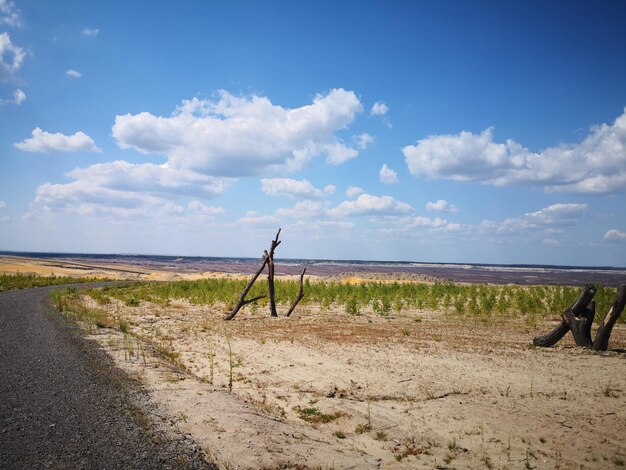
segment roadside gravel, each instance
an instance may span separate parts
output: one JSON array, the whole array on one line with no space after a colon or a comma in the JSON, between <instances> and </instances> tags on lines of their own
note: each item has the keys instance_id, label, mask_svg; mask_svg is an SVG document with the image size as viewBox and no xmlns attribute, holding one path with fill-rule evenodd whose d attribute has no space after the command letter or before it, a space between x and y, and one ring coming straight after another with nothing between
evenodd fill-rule
<instances>
[{"instance_id":1,"label":"roadside gravel","mask_svg":"<svg viewBox=\"0 0 626 470\"><path fill-rule=\"evenodd\" d=\"M164 423L154 426L147 409L147 401L140 384L115 367L109 357L93 342L85 339L81 331L54 311L48 300L48 293L57 286L0 293L0 468L107 469L131 468L136 469L178 468L209 469L215 467L204 460L201 450L183 436L178 436Z\"/></svg>"}]
</instances>

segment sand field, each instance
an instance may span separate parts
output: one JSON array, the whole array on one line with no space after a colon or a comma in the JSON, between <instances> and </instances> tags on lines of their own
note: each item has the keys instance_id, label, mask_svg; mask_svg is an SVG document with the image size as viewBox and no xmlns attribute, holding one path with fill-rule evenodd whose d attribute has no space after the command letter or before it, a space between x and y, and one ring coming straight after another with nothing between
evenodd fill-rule
<instances>
[{"instance_id":1,"label":"sand field","mask_svg":"<svg viewBox=\"0 0 626 470\"><path fill-rule=\"evenodd\" d=\"M205 454L223 468L620 468L626 459L626 353L626 329L619 324L612 335L611 352L601 354L575 349L569 337L557 348L543 349L531 347L531 337L552 327L551 322L529 326L520 320L499 321L410 310L385 318L367 311L355 317L338 308L324 310L312 305L301 306L291 318L272 319L264 309L242 311L231 323L221 320L226 306L196 306L180 300L165 306L143 302L137 307L129 307L115 300L103 307L86 298L93 308L105 308L116 320L127 322L129 334L106 328L95 329L91 337L101 343L121 367L146 384L156 422L170 420L180 432L199 443ZM228 387L232 372L232 392Z\"/></svg>"}]
</instances>

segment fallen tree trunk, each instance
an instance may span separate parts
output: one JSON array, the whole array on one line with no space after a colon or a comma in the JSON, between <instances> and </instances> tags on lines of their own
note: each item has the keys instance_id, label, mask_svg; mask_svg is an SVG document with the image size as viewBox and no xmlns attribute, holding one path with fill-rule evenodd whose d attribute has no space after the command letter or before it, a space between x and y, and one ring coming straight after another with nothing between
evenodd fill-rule
<instances>
[{"instance_id":1,"label":"fallen tree trunk","mask_svg":"<svg viewBox=\"0 0 626 470\"><path fill-rule=\"evenodd\" d=\"M306 270L306 268L304 268L301 274L300 279L300 290L298 295L294 302L286 314L286 317L290 317L290 316L298 304L304 296L304 294L303 281Z\"/></svg>"},{"instance_id":2,"label":"fallen tree trunk","mask_svg":"<svg viewBox=\"0 0 626 470\"><path fill-rule=\"evenodd\" d=\"M613 304L604 318L596 334L593 344L593 351L606 351L608 348L608 343L613 327L623 310L626 304L626 284L622 284L619 288Z\"/></svg>"},{"instance_id":3,"label":"fallen tree trunk","mask_svg":"<svg viewBox=\"0 0 626 470\"><path fill-rule=\"evenodd\" d=\"M533 339L534 346L547 347L553 346L571 329L566 316L569 311L575 316L580 316L586 309L596 292L596 288L591 285L586 285L583 291L573 305L563 313L563 317L561 323L545 335L537 336Z\"/></svg>"},{"instance_id":4,"label":"fallen tree trunk","mask_svg":"<svg viewBox=\"0 0 626 470\"><path fill-rule=\"evenodd\" d=\"M575 303L563 313L561 323L545 335L535 337L532 342L537 346L549 347L557 343L567 332L571 331L576 345L581 347L590 348L596 351L607 351L609 340L613 327L626 306L626 283L618 288L614 302L604 318L596 333L595 340L591 339L591 329L595 316L596 302L592 299L595 294L596 290L593 286L587 285Z\"/></svg>"},{"instance_id":5,"label":"fallen tree trunk","mask_svg":"<svg viewBox=\"0 0 626 470\"><path fill-rule=\"evenodd\" d=\"M267 295L262 295L248 300L244 299L252 287L254 283L261 273L265 267L268 261L268 255L266 251L263 257L261 266L255 274L248 283L240 296L238 302L230 313L224 317L224 320L230 320L235 317L238 312L243 306L265 297Z\"/></svg>"}]
</instances>

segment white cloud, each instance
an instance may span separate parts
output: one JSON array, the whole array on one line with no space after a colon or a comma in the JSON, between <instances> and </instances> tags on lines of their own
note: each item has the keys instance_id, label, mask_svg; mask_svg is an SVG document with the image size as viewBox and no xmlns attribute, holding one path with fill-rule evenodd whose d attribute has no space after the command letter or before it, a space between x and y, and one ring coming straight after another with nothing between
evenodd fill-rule
<instances>
[{"instance_id":1,"label":"white cloud","mask_svg":"<svg viewBox=\"0 0 626 470\"><path fill-rule=\"evenodd\" d=\"M395 184L399 183L397 172L391 169L384 163L379 173L380 181L386 184Z\"/></svg>"},{"instance_id":2,"label":"white cloud","mask_svg":"<svg viewBox=\"0 0 626 470\"><path fill-rule=\"evenodd\" d=\"M280 208L276 211L276 215L280 217L289 217L298 219L307 218L318 218L325 217L327 212L325 203L321 201L307 200L298 202L291 208Z\"/></svg>"},{"instance_id":3,"label":"white cloud","mask_svg":"<svg viewBox=\"0 0 626 470\"><path fill-rule=\"evenodd\" d=\"M434 202L430 201L426 204L426 208L428 211L451 212L458 212L458 208L455 206L442 199L440 199Z\"/></svg>"},{"instance_id":4,"label":"white cloud","mask_svg":"<svg viewBox=\"0 0 626 470\"><path fill-rule=\"evenodd\" d=\"M86 28L82 30L82 34L86 36L93 37L97 36L99 34L100 30L97 28Z\"/></svg>"},{"instance_id":5,"label":"white cloud","mask_svg":"<svg viewBox=\"0 0 626 470\"><path fill-rule=\"evenodd\" d=\"M626 241L626 232L617 230L618 229L609 229L605 234L603 238L606 241Z\"/></svg>"},{"instance_id":6,"label":"white cloud","mask_svg":"<svg viewBox=\"0 0 626 470\"><path fill-rule=\"evenodd\" d=\"M560 241L555 239L550 238L546 238L542 240L542 243L549 246L558 246L560 245Z\"/></svg>"},{"instance_id":7,"label":"white cloud","mask_svg":"<svg viewBox=\"0 0 626 470\"><path fill-rule=\"evenodd\" d=\"M354 149L347 146L340 142L333 142L323 147L327 155L326 162L332 165L338 165L343 163L358 156L358 151Z\"/></svg>"},{"instance_id":8,"label":"white cloud","mask_svg":"<svg viewBox=\"0 0 626 470\"><path fill-rule=\"evenodd\" d=\"M445 219L439 218L438 217L433 219L428 217L418 216L413 218L409 226L414 227L437 229L445 231L458 231L463 227L459 224L450 222Z\"/></svg>"},{"instance_id":9,"label":"white cloud","mask_svg":"<svg viewBox=\"0 0 626 470\"><path fill-rule=\"evenodd\" d=\"M212 198L224 192L232 184L233 179L208 176L186 170L172 169L166 164L158 165L149 163L141 164L134 164L124 161L115 161L107 163L92 165L86 168L77 168L68 173L68 176L75 179L86 187L90 186L110 189L116 191L122 191L189 196L204 198Z\"/></svg>"},{"instance_id":10,"label":"white cloud","mask_svg":"<svg viewBox=\"0 0 626 470\"><path fill-rule=\"evenodd\" d=\"M262 215L255 211L248 211L245 216L237 220L236 224L251 225L259 225L264 226L271 225L275 225L279 223L279 219L276 217L268 215Z\"/></svg>"},{"instance_id":11,"label":"white cloud","mask_svg":"<svg viewBox=\"0 0 626 470\"><path fill-rule=\"evenodd\" d=\"M73 69L70 69L66 71L66 75L67 75L73 78L81 78L82 76L83 75L79 72Z\"/></svg>"},{"instance_id":12,"label":"white cloud","mask_svg":"<svg viewBox=\"0 0 626 470\"><path fill-rule=\"evenodd\" d=\"M476 181L497 186L516 184L541 184L548 192L563 191L578 193L602 193L622 191L626 189L626 111L611 125L603 124L592 128L589 135L579 144L565 144L546 149L538 153L532 152L510 139L502 143L493 142L493 129L489 128L477 135L464 131L456 135L434 135L418 141L415 145L405 146L403 150L409 170L413 176L434 179L450 179L460 181Z\"/></svg>"},{"instance_id":13,"label":"white cloud","mask_svg":"<svg viewBox=\"0 0 626 470\"><path fill-rule=\"evenodd\" d=\"M116 190L110 188L94 186L87 182L79 180L68 184L53 184L47 183L40 186L37 190L35 201L36 208L48 212L61 212L69 214L76 214L82 216L102 216L109 215L119 218L144 218L182 213L184 208L161 197L129 191ZM29 215L33 215L34 210Z\"/></svg>"},{"instance_id":14,"label":"white cloud","mask_svg":"<svg viewBox=\"0 0 626 470\"><path fill-rule=\"evenodd\" d=\"M13 100L15 104L19 106L19 105L27 99L26 94L20 89L16 89L13 94Z\"/></svg>"},{"instance_id":15,"label":"white cloud","mask_svg":"<svg viewBox=\"0 0 626 470\"><path fill-rule=\"evenodd\" d=\"M173 197L193 196L203 199L212 198L224 192L234 180L203 175L185 170L170 169L167 164L160 165L150 164L133 164L122 160L107 163L92 165L86 168L76 168L66 175L75 181L65 184L44 184L38 188L35 200L35 207L45 211L64 212L86 216L107 214L122 217L147 217L162 214L175 214L183 212L184 208L169 200ZM188 209L204 215L214 215L222 212L222 208L208 207L197 201L191 201L188 205Z\"/></svg>"},{"instance_id":16,"label":"white cloud","mask_svg":"<svg viewBox=\"0 0 626 470\"><path fill-rule=\"evenodd\" d=\"M13 44L8 33L5 32L0 35L0 81L9 81L15 76L21 67L26 54L23 49Z\"/></svg>"},{"instance_id":17,"label":"white cloud","mask_svg":"<svg viewBox=\"0 0 626 470\"><path fill-rule=\"evenodd\" d=\"M8 206L7 205L4 201L0 201L0 210L4 209Z\"/></svg>"},{"instance_id":18,"label":"white cloud","mask_svg":"<svg viewBox=\"0 0 626 470\"><path fill-rule=\"evenodd\" d=\"M0 0L0 24L5 24L9 26L15 27L19 27L23 26L23 22L21 17L21 13L20 9L16 7L15 2L10 0Z\"/></svg>"},{"instance_id":19,"label":"white cloud","mask_svg":"<svg viewBox=\"0 0 626 470\"><path fill-rule=\"evenodd\" d=\"M316 188L307 180L298 180L287 178L261 178L262 191L269 195L276 196L285 196L304 199L310 199L321 198L326 192L317 188Z\"/></svg>"},{"instance_id":20,"label":"white cloud","mask_svg":"<svg viewBox=\"0 0 626 470\"><path fill-rule=\"evenodd\" d=\"M360 150L365 150L369 144L373 143L375 139L375 137L367 133L363 133L361 134L352 136L352 139L357 148L362 149Z\"/></svg>"},{"instance_id":21,"label":"white cloud","mask_svg":"<svg viewBox=\"0 0 626 470\"><path fill-rule=\"evenodd\" d=\"M59 133L50 133L43 131L39 128L35 128L32 132L32 137L14 144L14 146L23 151L31 152L46 153L53 151L70 152L101 152L102 150L96 146L92 138L80 131L70 136Z\"/></svg>"},{"instance_id":22,"label":"white cloud","mask_svg":"<svg viewBox=\"0 0 626 470\"><path fill-rule=\"evenodd\" d=\"M580 223L588 208L587 204L554 204L538 211L526 213L519 217L507 218L502 222L498 223L490 221L483 221L482 227L493 232L500 233L518 233L522 231L538 231L544 233L562 233L565 229L573 227Z\"/></svg>"},{"instance_id":23,"label":"white cloud","mask_svg":"<svg viewBox=\"0 0 626 470\"><path fill-rule=\"evenodd\" d=\"M355 224L350 222L330 220L298 220L298 221L285 227L290 233L298 233L302 236L307 237L312 240L330 240L335 244L339 238L344 238L349 235Z\"/></svg>"},{"instance_id":24,"label":"white cloud","mask_svg":"<svg viewBox=\"0 0 626 470\"><path fill-rule=\"evenodd\" d=\"M410 205L404 202L395 200L393 197L385 195L383 196L375 196L368 194L361 194L356 200L344 201L338 206L328 211L329 215L336 217L347 216L378 215L396 215L410 212L414 209Z\"/></svg>"},{"instance_id":25,"label":"white cloud","mask_svg":"<svg viewBox=\"0 0 626 470\"><path fill-rule=\"evenodd\" d=\"M385 115L388 113L389 109L387 105L384 102L380 101L379 102L375 102L370 111L370 115Z\"/></svg>"},{"instance_id":26,"label":"white cloud","mask_svg":"<svg viewBox=\"0 0 626 470\"><path fill-rule=\"evenodd\" d=\"M27 99L26 94L20 89L16 89L13 93L12 99L4 100L6 99L0 99L0 105L11 104L19 105Z\"/></svg>"},{"instance_id":27,"label":"white cloud","mask_svg":"<svg viewBox=\"0 0 626 470\"><path fill-rule=\"evenodd\" d=\"M212 216L221 214L225 213L225 209L221 207L207 206L200 202L196 200L189 202L187 207L191 210L195 212L203 215Z\"/></svg>"},{"instance_id":28,"label":"white cloud","mask_svg":"<svg viewBox=\"0 0 626 470\"><path fill-rule=\"evenodd\" d=\"M354 197L364 192L364 189L357 187L353 186L349 186L346 190L345 192L348 197Z\"/></svg>"},{"instance_id":29,"label":"white cloud","mask_svg":"<svg viewBox=\"0 0 626 470\"><path fill-rule=\"evenodd\" d=\"M300 169L316 156L326 152L330 163L337 164L355 157L358 152L347 147L335 136L335 132L346 128L362 110L362 104L353 92L340 89L334 89L325 95L317 95L311 104L297 108L290 109L275 105L265 96L237 97L221 90L218 101L193 99L184 102L171 117L161 117L145 112L134 115L117 116L111 133L122 149L134 149L145 154L165 154L172 168L182 168L202 173L220 176L242 176Z\"/></svg>"},{"instance_id":30,"label":"white cloud","mask_svg":"<svg viewBox=\"0 0 626 470\"><path fill-rule=\"evenodd\" d=\"M333 194L334 194L336 190L336 186L331 184L324 186L324 193L328 195Z\"/></svg>"}]
</instances>

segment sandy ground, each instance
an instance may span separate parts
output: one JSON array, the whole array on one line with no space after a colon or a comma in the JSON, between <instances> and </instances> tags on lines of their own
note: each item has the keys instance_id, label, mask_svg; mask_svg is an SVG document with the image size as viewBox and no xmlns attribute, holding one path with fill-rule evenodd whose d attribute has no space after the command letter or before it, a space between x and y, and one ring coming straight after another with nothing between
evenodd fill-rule
<instances>
[{"instance_id":1,"label":"sandy ground","mask_svg":"<svg viewBox=\"0 0 626 470\"><path fill-rule=\"evenodd\" d=\"M270 319L265 309L242 311L231 323L221 320L225 307L194 306L178 300L166 306L145 303L133 308L114 301L105 306L93 305L128 323L131 334L124 335L115 329L99 328L91 334L116 360L119 365L144 382L159 410L157 420L170 420L185 435L196 441L221 468L510 468L622 468L626 462L626 328L620 324L613 333L610 353L598 354L573 348L569 337L558 348L536 349L530 346L532 337L549 329L553 323L528 326L521 320L497 321L493 319L436 315L423 311L406 311L386 319L367 311L358 316L347 315L341 308L322 311L316 306L301 306L291 318ZM232 389L229 393L229 377L232 372Z\"/></svg>"},{"instance_id":2,"label":"sandy ground","mask_svg":"<svg viewBox=\"0 0 626 470\"><path fill-rule=\"evenodd\" d=\"M0 255L0 274L15 274L19 273L24 275L33 274L44 276L55 275L60 276L83 277L122 280L166 281L191 280L216 277L245 278L244 274L226 274L218 272L183 273L172 270L162 269L158 270L151 267L144 267L136 265L126 265L118 263L113 264L99 263L84 263L62 260L34 258L15 256Z\"/></svg>"}]
</instances>

